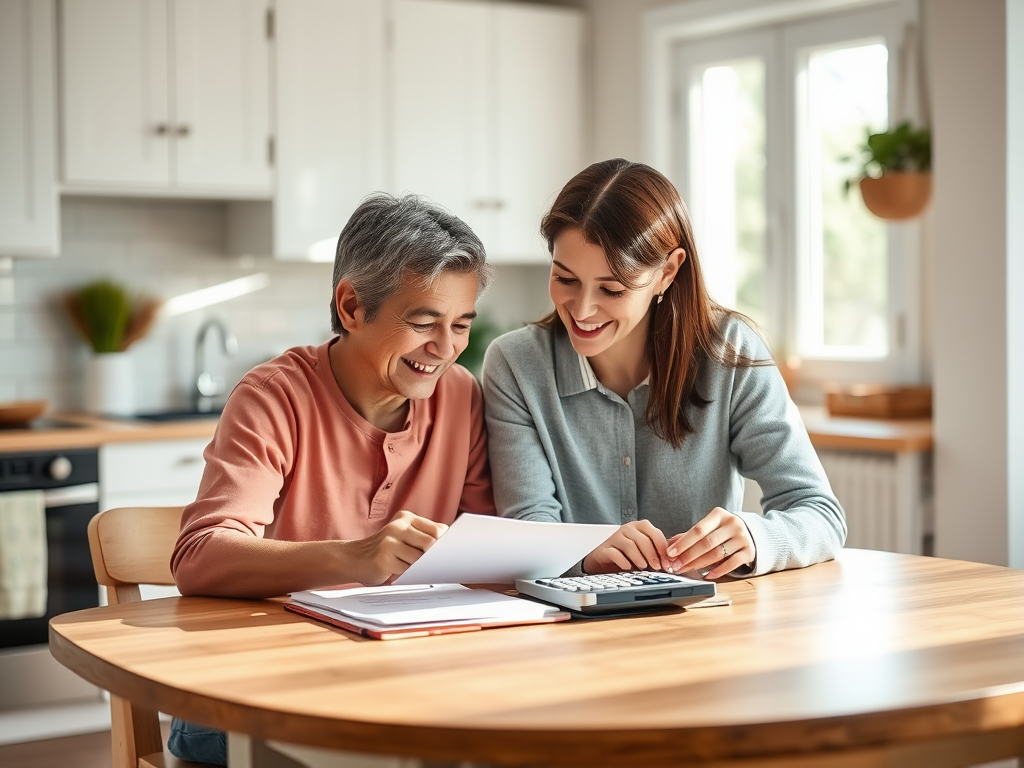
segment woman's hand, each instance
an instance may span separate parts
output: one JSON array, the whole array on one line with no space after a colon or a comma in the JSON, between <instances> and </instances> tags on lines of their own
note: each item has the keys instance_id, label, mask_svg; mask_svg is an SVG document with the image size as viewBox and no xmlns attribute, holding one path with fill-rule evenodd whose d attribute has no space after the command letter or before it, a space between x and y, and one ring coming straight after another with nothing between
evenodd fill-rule
<instances>
[{"instance_id":1,"label":"woman's hand","mask_svg":"<svg viewBox=\"0 0 1024 768\"><path fill-rule=\"evenodd\" d=\"M756 547L747 527L740 517L720 507L716 507L688 531L675 536L667 542L668 570L678 573L694 570L701 571L708 580L718 578L754 561L756 553Z\"/></svg>"},{"instance_id":2,"label":"woman's hand","mask_svg":"<svg viewBox=\"0 0 1024 768\"><path fill-rule=\"evenodd\" d=\"M667 544L664 534L647 520L638 520L623 525L608 539L585 558L583 562L583 571L588 574L595 574L634 570L665 570L663 564L668 564Z\"/></svg>"}]
</instances>

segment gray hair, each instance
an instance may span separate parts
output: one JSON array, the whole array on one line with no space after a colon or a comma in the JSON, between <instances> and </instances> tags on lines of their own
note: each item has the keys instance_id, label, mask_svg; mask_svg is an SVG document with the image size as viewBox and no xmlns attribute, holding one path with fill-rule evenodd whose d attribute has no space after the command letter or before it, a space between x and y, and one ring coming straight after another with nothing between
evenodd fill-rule
<instances>
[{"instance_id":1,"label":"gray hair","mask_svg":"<svg viewBox=\"0 0 1024 768\"><path fill-rule=\"evenodd\" d=\"M487 263L484 246L469 226L449 211L416 195L407 195L397 198L385 193L376 193L366 197L350 217L339 237L334 267L331 306L331 324L334 333L344 334L335 300L338 284L345 278L351 283L365 310L366 321L373 322L384 302L400 289L407 274L417 277L427 286L446 271L477 275L479 281L478 298L491 279L492 269Z\"/></svg>"}]
</instances>

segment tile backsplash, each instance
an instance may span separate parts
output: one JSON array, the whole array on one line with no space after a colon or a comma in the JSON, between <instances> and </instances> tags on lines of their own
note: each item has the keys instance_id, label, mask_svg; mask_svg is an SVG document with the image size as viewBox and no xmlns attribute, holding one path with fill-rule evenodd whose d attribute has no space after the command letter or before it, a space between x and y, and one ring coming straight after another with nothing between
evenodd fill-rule
<instances>
[{"instance_id":1,"label":"tile backsplash","mask_svg":"<svg viewBox=\"0 0 1024 768\"><path fill-rule=\"evenodd\" d=\"M269 258L231 257L225 255L226 205L214 202L67 197L62 200L62 253L57 259L15 259L0 268L0 400L47 399L51 411L80 410L84 404L84 375L88 349L72 328L57 300L63 292L98 278L112 278L134 290L165 299L258 272L269 273L270 287L223 303L157 321L149 335L131 347L136 409L142 411L187 406L194 383L194 353L196 332L208 317L219 317L239 340L235 357L223 358L215 335L210 336L206 349L209 370L234 385L247 370L292 346L321 343L330 337L329 318L332 264L281 262ZM550 305L546 295L546 266L502 266L478 309L505 329L541 315Z\"/></svg>"}]
</instances>

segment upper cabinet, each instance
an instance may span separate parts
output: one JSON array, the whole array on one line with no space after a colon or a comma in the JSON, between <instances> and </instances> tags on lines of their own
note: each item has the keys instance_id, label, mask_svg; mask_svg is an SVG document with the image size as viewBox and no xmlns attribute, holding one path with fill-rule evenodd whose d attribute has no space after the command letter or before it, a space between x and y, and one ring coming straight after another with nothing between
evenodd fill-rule
<instances>
[{"instance_id":1,"label":"upper cabinet","mask_svg":"<svg viewBox=\"0 0 1024 768\"><path fill-rule=\"evenodd\" d=\"M391 127L394 190L421 193L451 209L475 228L493 261L547 261L548 254L538 231L541 217L561 187L584 166L583 125L583 14L575 10L542 6L462 2L455 0L393 0Z\"/></svg>"},{"instance_id":2,"label":"upper cabinet","mask_svg":"<svg viewBox=\"0 0 1024 768\"><path fill-rule=\"evenodd\" d=\"M55 33L53 6L50 2L35 0L0 0L0 255L31 256L54 256L59 250L59 221L56 176L54 39Z\"/></svg>"},{"instance_id":3,"label":"upper cabinet","mask_svg":"<svg viewBox=\"0 0 1024 768\"><path fill-rule=\"evenodd\" d=\"M275 81L276 89L277 180L273 213L273 252L283 258L333 260L336 240L347 216L368 192L386 188L384 150L385 124L385 0L277 0Z\"/></svg>"},{"instance_id":4,"label":"upper cabinet","mask_svg":"<svg viewBox=\"0 0 1024 768\"><path fill-rule=\"evenodd\" d=\"M185 195L219 197L268 197L272 191L272 139L270 127L270 37L268 0L93 0L62 3L61 31L63 184L70 191Z\"/></svg>"}]
</instances>

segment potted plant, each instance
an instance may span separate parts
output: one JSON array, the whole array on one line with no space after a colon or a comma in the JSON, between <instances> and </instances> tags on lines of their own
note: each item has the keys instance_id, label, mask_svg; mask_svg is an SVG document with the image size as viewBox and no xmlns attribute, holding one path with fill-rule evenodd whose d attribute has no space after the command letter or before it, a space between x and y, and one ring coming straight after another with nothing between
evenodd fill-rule
<instances>
[{"instance_id":1,"label":"potted plant","mask_svg":"<svg viewBox=\"0 0 1024 768\"><path fill-rule=\"evenodd\" d=\"M479 378L481 371L484 355L489 344L502 332L500 326L482 312L472 323L467 346L460 356L458 362Z\"/></svg>"},{"instance_id":2,"label":"potted plant","mask_svg":"<svg viewBox=\"0 0 1024 768\"><path fill-rule=\"evenodd\" d=\"M86 409L94 414L130 415L134 412L133 379L130 359L127 354L129 347L147 334L156 317L160 304L157 299L139 295L134 297L122 286L109 280L97 280L63 296L63 304L75 328L90 347L93 353L89 360L86 378Z\"/></svg>"},{"instance_id":3,"label":"potted plant","mask_svg":"<svg viewBox=\"0 0 1024 768\"><path fill-rule=\"evenodd\" d=\"M905 120L893 129L878 133L867 132L866 142L860 147L860 167L856 176L846 181L844 187L847 192L854 183L858 183L866 207L874 214L884 219L903 220L919 215L928 204L931 194L931 134L928 128L914 128Z\"/></svg>"}]
</instances>

